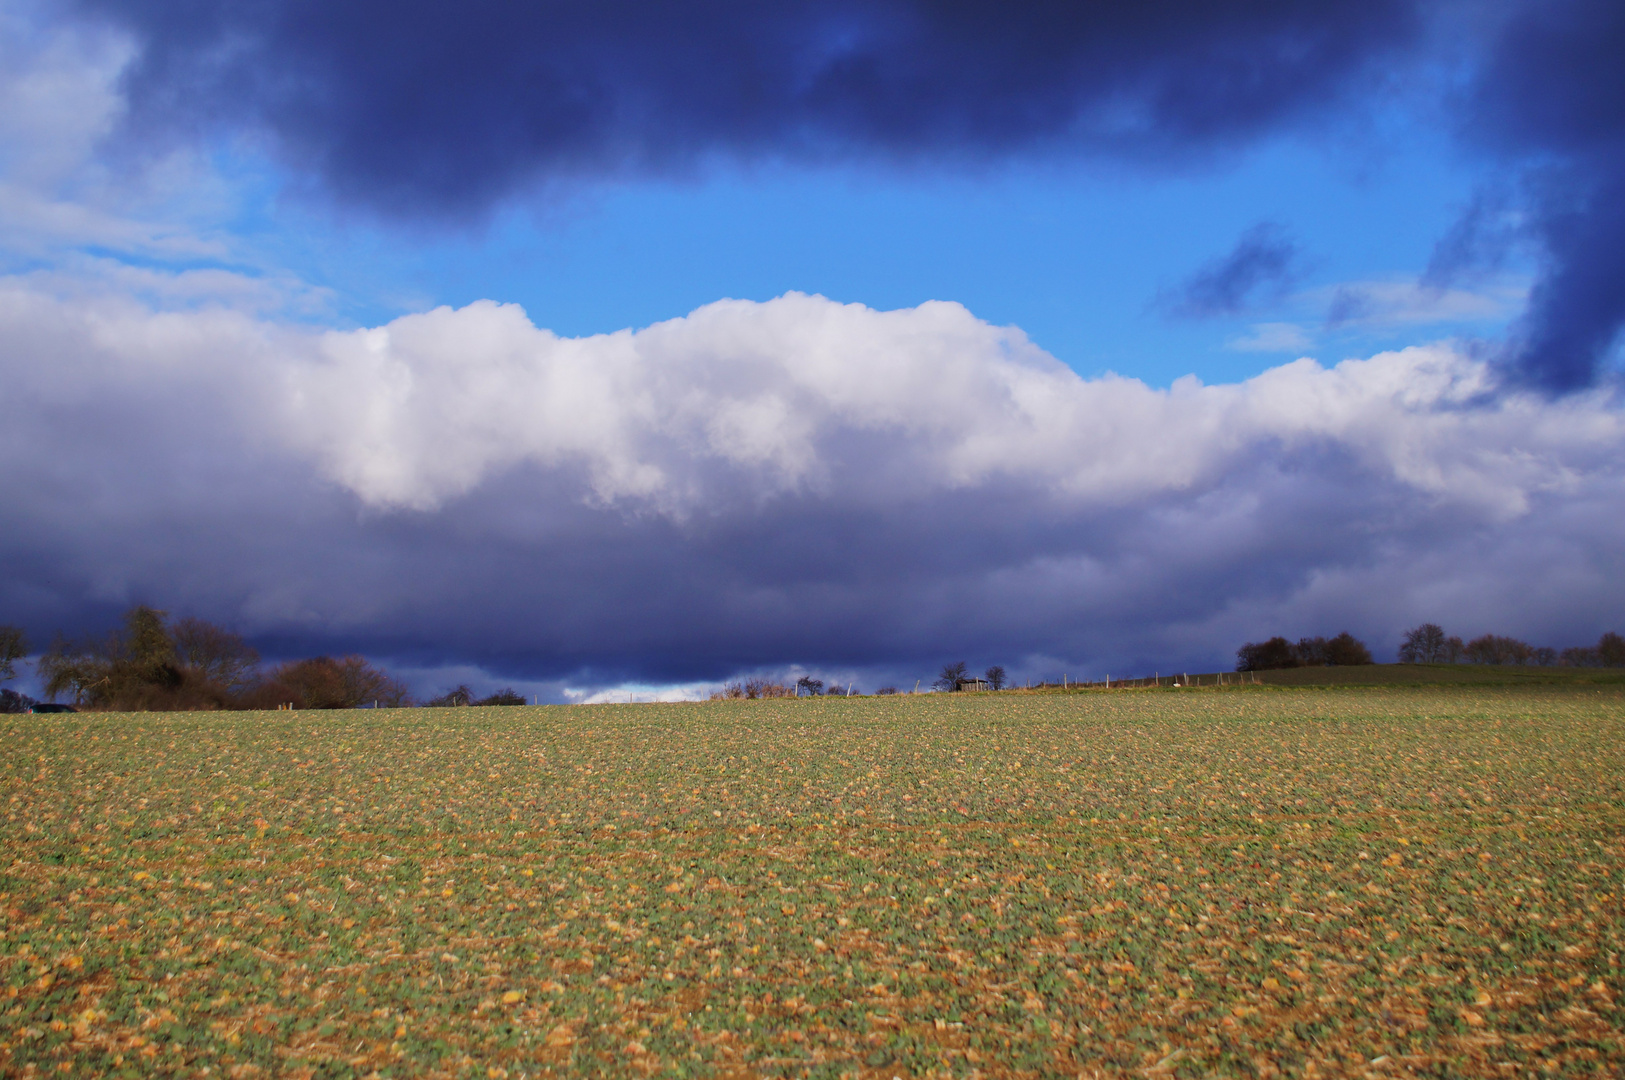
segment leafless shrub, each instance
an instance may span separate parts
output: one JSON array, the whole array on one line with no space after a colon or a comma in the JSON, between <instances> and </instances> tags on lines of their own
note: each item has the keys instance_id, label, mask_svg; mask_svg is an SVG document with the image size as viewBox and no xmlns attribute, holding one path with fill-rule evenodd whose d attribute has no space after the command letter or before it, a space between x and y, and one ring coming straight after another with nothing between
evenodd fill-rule
<instances>
[{"instance_id":1,"label":"leafless shrub","mask_svg":"<svg viewBox=\"0 0 1625 1080\"><path fill-rule=\"evenodd\" d=\"M759 679L751 679L746 681L732 683L710 695L709 700L739 700L796 697L795 688Z\"/></svg>"},{"instance_id":2,"label":"leafless shrub","mask_svg":"<svg viewBox=\"0 0 1625 1080\"><path fill-rule=\"evenodd\" d=\"M358 655L336 659L325 656L283 664L272 673L272 681L290 688L294 695L288 700L301 709L334 709L353 708L372 701L393 707L410 704L410 696L405 687Z\"/></svg>"}]
</instances>

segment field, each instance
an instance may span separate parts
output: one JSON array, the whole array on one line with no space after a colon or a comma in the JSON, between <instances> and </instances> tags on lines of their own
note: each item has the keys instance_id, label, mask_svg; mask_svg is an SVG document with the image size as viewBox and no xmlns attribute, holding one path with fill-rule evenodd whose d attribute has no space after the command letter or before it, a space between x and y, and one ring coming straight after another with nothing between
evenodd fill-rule
<instances>
[{"instance_id":1,"label":"field","mask_svg":"<svg viewBox=\"0 0 1625 1080\"><path fill-rule=\"evenodd\" d=\"M1625 1069L1620 960L1625 948L1625 688L1580 686L1090 691L618 706L314 713L27 716L1 718L4 861L0 875L0 1070L10 1075L409 1076L659 1075L664 1076L1619 1076Z\"/></svg>"},{"instance_id":2,"label":"field","mask_svg":"<svg viewBox=\"0 0 1625 1080\"><path fill-rule=\"evenodd\" d=\"M1320 666L1246 672L1163 673L1159 676L1124 681L1133 688L1170 685L1175 680L1188 680L1197 688L1237 685L1289 688L1326 687L1518 687L1551 686L1598 688L1603 687L1625 688L1625 668L1589 668L1525 665L1487 665L1456 663L1433 664L1379 664L1336 667Z\"/></svg>"},{"instance_id":3,"label":"field","mask_svg":"<svg viewBox=\"0 0 1625 1080\"><path fill-rule=\"evenodd\" d=\"M1501 687L1555 686L1600 688L1604 687L1625 688L1625 669L1605 668L1546 667L1529 665L1442 664L1387 664L1346 667L1311 667L1259 672L1255 676L1266 685L1289 687L1329 686L1456 686Z\"/></svg>"}]
</instances>

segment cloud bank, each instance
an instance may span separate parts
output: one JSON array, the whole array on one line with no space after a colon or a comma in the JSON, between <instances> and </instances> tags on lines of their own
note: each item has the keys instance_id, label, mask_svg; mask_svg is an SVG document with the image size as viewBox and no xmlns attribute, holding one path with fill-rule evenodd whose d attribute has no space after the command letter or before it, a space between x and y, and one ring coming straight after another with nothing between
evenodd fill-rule
<instances>
[{"instance_id":1,"label":"cloud bank","mask_svg":"<svg viewBox=\"0 0 1625 1080\"><path fill-rule=\"evenodd\" d=\"M113 294L64 301L25 277L0 283L2 502L11 518L0 540L0 602L35 631L88 628L135 599L233 623L272 653L355 649L402 664L469 664L503 677L594 684L696 682L796 664L887 679L959 658L1038 676L1223 664L1246 638L1350 629L1382 648L1422 619L1568 642L1614 627L1624 594L1617 541L1625 417L1611 391L1558 399L1495 390L1493 369L1445 343L1326 366L1300 359L1233 386L1080 378L1009 327L990 326L951 302L885 312L794 293L766 303L722 301L646 329L569 340L534 326L518 306L481 302L342 333L282 324L226 307L161 311Z\"/></svg>"},{"instance_id":2,"label":"cloud bank","mask_svg":"<svg viewBox=\"0 0 1625 1080\"><path fill-rule=\"evenodd\" d=\"M892 313L791 293L772 302L722 301L641 331L564 340L532 325L520 307L487 302L404 317L380 328L319 336L309 357L284 368L286 425L295 443L331 478L373 507L433 510L476 489L488 477L519 466L578 469L593 503L659 512L679 520L744 501L833 496L872 505L1003 486L1041 492L1056 506L1113 505L1145 491L1184 492L1207 486L1268 445L1289 454L1332 444L1361 464L1442 502L1465 502L1502 516L1523 513L1531 497L1561 482L1555 461L1600 432L1593 422L1565 435L1570 410L1546 411L1518 401L1462 411L1493 388L1486 370L1443 348L1413 349L1327 370L1306 359L1233 386L1208 387L1186 378L1164 392L1118 376L1087 381L1031 344L1019 330L989 326L956 303L934 302Z\"/></svg>"},{"instance_id":3,"label":"cloud bank","mask_svg":"<svg viewBox=\"0 0 1625 1080\"><path fill-rule=\"evenodd\" d=\"M413 215L475 209L540 177L683 171L714 157L832 160L854 155L966 161L1060 143L1114 152L1182 156L1271 129L1342 96L1374 63L1413 41L1421 20L1404 0L1333 0L1313 5L1274 0L1219 5L1180 0L1070 4L935 3L928 0L801 0L772 4L711 0L680 5L634 0L594 3L322 3L311 0L258 4L161 0L81 0L80 9L129 31L142 49L126 81L134 122L142 132L209 129L262 131L288 160L313 172L343 198Z\"/></svg>"}]
</instances>

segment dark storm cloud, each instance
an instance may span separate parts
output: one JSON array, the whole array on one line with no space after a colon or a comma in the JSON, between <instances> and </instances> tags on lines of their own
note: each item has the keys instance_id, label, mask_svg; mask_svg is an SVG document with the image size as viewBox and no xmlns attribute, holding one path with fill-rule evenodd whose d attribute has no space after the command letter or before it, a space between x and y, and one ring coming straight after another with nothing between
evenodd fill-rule
<instances>
[{"instance_id":1,"label":"dark storm cloud","mask_svg":"<svg viewBox=\"0 0 1625 1080\"><path fill-rule=\"evenodd\" d=\"M1247 310L1254 301L1263 297L1278 296L1299 277L1299 248L1279 225L1261 222L1244 233L1230 253L1198 269L1174 292L1162 298L1162 306L1172 314L1196 318L1237 315Z\"/></svg>"},{"instance_id":2,"label":"dark storm cloud","mask_svg":"<svg viewBox=\"0 0 1625 1080\"><path fill-rule=\"evenodd\" d=\"M295 167L312 171L344 199L403 214L455 215L481 209L524 184L572 177L687 169L713 156L826 160L850 156L967 161L1044 146L1179 156L1264 132L1342 96L1359 77L1412 42L1420 27L1412 0L1252 0L1220 4L1188 0L998 3L981 0L796 0L770 5L743 0L566 2L319 0L82 0L82 7L128 27L142 46L126 84L136 131L255 128L265 130Z\"/></svg>"},{"instance_id":3,"label":"dark storm cloud","mask_svg":"<svg viewBox=\"0 0 1625 1080\"><path fill-rule=\"evenodd\" d=\"M1566 391L1592 384L1625 322L1625 62L1625 6L1611 0L1568 0L1524 5L1507 25L1482 71L1468 116L1467 135L1474 143L1527 170L1522 181L1530 234L1543 246L1549 261L1533 290L1527 312L1516 335L1513 362L1523 379L1550 390Z\"/></svg>"}]
</instances>

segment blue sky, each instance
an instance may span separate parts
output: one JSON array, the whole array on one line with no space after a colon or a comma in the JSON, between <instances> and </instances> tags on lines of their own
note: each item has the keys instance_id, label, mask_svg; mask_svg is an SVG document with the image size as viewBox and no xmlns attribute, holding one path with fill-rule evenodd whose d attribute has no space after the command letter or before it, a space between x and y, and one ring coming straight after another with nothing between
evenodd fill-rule
<instances>
[{"instance_id":1,"label":"blue sky","mask_svg":"<svg viewBox=\"0 0 1625 1080\"><path fill-rule=\"evenodd\" d=\"M1616 52L1625 19L1609 4L1326 3L1030 5L796 2L769 9L719 0L679 10L623 0L586 12L564 5L238 5L96 0L61 7L13 0L0 9L0 289L9 469L0 617L42 638L95 631L136 601L233 625L274 656L359 650L422 683L509 683L555 701L654 689L688 694L739 676L813 671L873 685L958 658L1034 676L1226 665L1244 639L1356 630L1383 654L1417 620L1575 644L1619 625L1619 369L1625 132Z\"/></svg>"},{"instance_id":2,"label":"blue sky","mask_svg":"<svg viewBox=\"0 0 1625 1080\"><path fill-rule=\"evenodd\" d=\"M1494 334L1517 310L1522 281L1512 270L1483 290L1486 317L1463 319L1446 309L1424 323L1325 328L1326 293L1347 282L1414 282L1426 268L1436 242L1468 205L1481 177L1471 163L1444 145L1374 147L1357 163L1310 139L1262 146L1178 176L1076 164L1019 163L971 178L870 169L719 169L705 178L612 184L553 205L503 207L490 222L465 231L401 237L393 229L319 221L297 208L266 213L275 251L305 277L335 291L335 315L361 323L383 321L405 311L496 296L522 304L538 323L569 335L600 333L677 317L721 296L765 300L794 289L882 308L909 307L931 299L956 299L990 322L1019 325L1051 353L1085 375L1113 370L1163 385L1184 374L1231 382L1279 361L1283 351L1236 348L1258 322L1294 323L1311 343L1300 351L1335 360L1429 335ZM1204 263L1222 257L1245 231L1265 221L1280 226L1302 249L1303 276L1287 296L1263 296L1252 310L1205 320L1171 316L1156 301Z\"/></svg>"}]
</instances>

